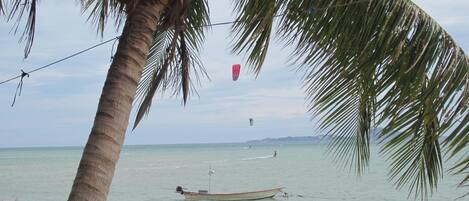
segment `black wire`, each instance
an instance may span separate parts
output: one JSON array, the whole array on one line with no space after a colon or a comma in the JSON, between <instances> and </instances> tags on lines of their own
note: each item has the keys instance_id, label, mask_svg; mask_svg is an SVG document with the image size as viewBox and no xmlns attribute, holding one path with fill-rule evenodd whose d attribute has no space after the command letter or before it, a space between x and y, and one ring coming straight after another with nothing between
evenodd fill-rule
<instances>
[{"instance_id":1,"label":"black wire","mask_svg":"<svg viewBox=\"0 0 469 201\"><path fill-rule=\"evenodd\" d=\"M111 50L111 55L110 57L111 63L114 58L114 51L117 40L115 40L112 45Z\"/></svg>"},{"instance_id":2,"label":"black wire","mask_svg":"<svg viewBox=\"0 0 469 201\"><path fill-rule=\"evenodd\" d=\"M95 48L103 45L112 41L119 39L120 36L118 36L113 38L97 44L95 45L80 51L68 56L43 66L32 70L28 72L24 72L28 74L29 74L43 69L71 58L86 52ZM8 82L22 77L22 75L18 75L18 76L13 77L4 81L0 82L0 84L3 84Z\"/></svg>"},{"instance_id":3,"label":"black wire","mask_svg":"<svg viewBox=\"0 0 469 201\"><path fill-rule=\"evenodd\" d=\"M241 22L239 21L230 21L226 22L214 23L201 26L202 27L211 27L225 25L237 23Z\"/></svg>"},{"instance_id":4,"label":"black wire","mask_svg":"<svg viewBox=\"0 0 469 201\"><path fill-rule=\"evenodd\" d=\"M225 22L213 23L205 25L199 26L200 27L211 27L225 25L239 23L244 21L240 21L236 20L234 21L229 21ZM278 17L286 15L286 13L282 14L275 15L272 17ZM263 18L258 18L261 19ZM368 1L370 0L366 0Z\"/></svg>"}]
</instances>

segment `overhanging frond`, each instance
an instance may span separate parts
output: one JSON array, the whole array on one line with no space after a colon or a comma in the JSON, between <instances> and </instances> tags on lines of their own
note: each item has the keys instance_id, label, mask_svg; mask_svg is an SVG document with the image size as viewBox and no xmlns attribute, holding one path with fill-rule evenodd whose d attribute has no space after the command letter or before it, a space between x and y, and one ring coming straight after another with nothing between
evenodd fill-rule
<instances>
[{"instance_id":1,"label":"overhanging frond","mask_svg":"<svg viewBox=\"0 0 469 201\"><path fill-rule=\"evenodd\" d=\"M410 1L402 0L398 1L372 1L340 7L333 6L354 1L320 1L296 3L302 7L289 9L283 20L282 35L287 42L296 42L294 55L305 67L315 64L323 68L339 68L343 74L352 69L359 69L369 73L357 77L362 83L370 83L365 91L371 101L377 98L376 109L381 125L386 127L380 138L386 143L382 151L391 153L392 166L391 175L395 180L397 186L409 185L410 189L417 195L424 197L434 189L442 175L441 152L439 138L454 122L455 113L464 112L462 105L467 105L467 95L463 95L461 88L467 87L468 77L468 66L462 51L445 31L424 12ZM334 104L345 98L340 96L327 101L330 110L340 111ZM348 150L354 150L350 147L367 147L367 143L355 144L340 144L336 143L332 145L349 147ZM336 120L323 122L332 125L345 120L343 116L326 116ZM314 99L313 108L321 107L325 102L320 99ZM371 124L372 118L368 118L366 123ZM360 92L354 95L360 97Z\"/></svg>"},{"instance_id":2,"label":"overhanging frond","mask_svg":"<svg viewBox=\"0 0 469 201\"><path fill-rule=\"evenodd\" d=\"M293 47L292 60L300 66L299 70L305 73L305 90L310 102L310 110L322 117L322 128L328 128L337 138L331 142L337 156L345 160L353 160L358 170L362 170L367 163L368 157L370 128L374 125L386 127L379 138L383 145L383 152L388 154L392 162L391 175L398 187L409 186L412 193L423 198L433 191L442 175L442 149L450 150L447 156L451 157L460 152L467 142L469 73L468 60L463 51L454 41L448 33L421 9L409 0L320 0L316 1L300 0L279 1L277 14L282 16L278 23L278 34L285 44ZM256 23L239 23L235 33L249 33L256 29ZM441 138L445 135L450 136L441 143ZM269 29L261 29L268 33ZM248 45L255 44L252 40ZM245 11L237 8L241 12Z\"/></svg>"},{"instance_id":3,"label":"overhanging frond","mask_svg":"<svg viewBox=\"0 0 469 201\"><path fill-rule=\"evenodd\" d=\"M182 94L184 104L186 104L191 92L196 92L194 84L199 82L202 77L208 77L206 72L198 55L198 51L205 38L205 25L209 23L209 14L207 0L187 0L185 1L173 1L161 20L160 26L155 35L154 42L151 48L149 56L137 90L137 102L140 102L137 113L134 125L134 129L149 110L154 96L158 91L163 92L171 89L173 95Z\"/></svg>"},{"instance_id":4,"label":"overhanging frond","mask_svg":"<svg viewBox=\"0 0 469 201\"><path fill-rule=\"evenodd\" d=\"M248 0L236 0L235 3L235 11L238 15L235 20L237 23L233 24L232 29L235 40L232 52L238 54L246 52L248 53L247 63L252 67L252 71L257 75L260 71L265 59L271 38L271 34L273 26L274 19L279 11L282 4L283 0L256 1Z\"/></svg>"},{"instance_id":5,"label":"overhanging frond","mask_svg":"<svg viewBox=\"0 0 469 201\"><path fill-rule=\"evenodd\" d=\"M4 15L5 13L3 0L0 0L0 15Z\"/></svg>"},{"instance_id":6,"label":"overhanging frond","mask_svg":"<svg viewBox=\"0 0 469 201\"><path fill-rule=\"evenodd\" d=\"M370 134L372 130L372 122L375 105L373 83L373 72L360 71L363 70L373 70L373 68L355 68L350 64L343 64L347 68L341 68L341 65L329 63L323 63L321 67L313 68L306 74L304 87L307 94L307 99L311 101L310 110L314 116L319 116L322 120L320 128L328 130L328 134L332 140L330 146L331 151L335 153L336 159L345 160L344 164L357 167L357 174L361 174L368 164L370 156L369 143L370 145Z\"/></svg>"},{"instance_id":7,"label":"overhanging frond","mask_svg":"<svg viewBox=\"0 0 469 201\"><path fill-rule=\"evenodd\" d=\"M468 187L469 185L469 174L469 156L465 156L457 161L453 168L451 168L451 170L454 174L458 175L462 175L464 178L459 184L460 187ZM467 194L466 194L462 196L466 196L469 195L469 191Z\"/></svg>"},{"instance_id":8,"label":"overhanging frond","mask_svg":"<svg viewBox=\"0 0 469 201\"><path fill-rule=\"evenodd\" d=\"M27 58L32 48L33 43L35 34L36 12L38 0L12 0L8 1L11 6L6 12L8 16L7 17L8 21L14 20L13 34L17 34L25 17L26 19L26 24L24 25L24 29L22 33L20 38L20 42L25 42L24 58ZM6 1L0 3L0 15L5 13Z\"/></svg>"},{"instance_id":9,"label":"overhanging frond","mask_svg":"<svg viewBox=\"0 0 469 201\"><path fill-rule=\"evenodd\" d=\"M83 12L89 12L88 20L92 22L97 28L97 30L102 36L103 34L109 18L113 18L118 28L122 23L125 18L127 13L131 11L136 4L137 6L138 0L80 0Z\"/></svg>"}]
</instances>

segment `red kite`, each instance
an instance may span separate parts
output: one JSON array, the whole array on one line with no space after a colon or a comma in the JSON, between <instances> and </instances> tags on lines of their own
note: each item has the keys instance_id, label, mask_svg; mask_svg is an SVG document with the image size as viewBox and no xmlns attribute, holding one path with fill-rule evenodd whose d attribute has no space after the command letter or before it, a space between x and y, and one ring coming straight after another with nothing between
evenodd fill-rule
<instances>
[{"instance_id":1,"label":"red kite","mask_svg":"<svg viewBox=\"0 0 469 201\"><path fill-rule=\"evenodd\" d=\"M232 67L232 77L233 81L235 81L239 78L240 70L240 64L233 64Z\"/></svg>"}]
</instances>

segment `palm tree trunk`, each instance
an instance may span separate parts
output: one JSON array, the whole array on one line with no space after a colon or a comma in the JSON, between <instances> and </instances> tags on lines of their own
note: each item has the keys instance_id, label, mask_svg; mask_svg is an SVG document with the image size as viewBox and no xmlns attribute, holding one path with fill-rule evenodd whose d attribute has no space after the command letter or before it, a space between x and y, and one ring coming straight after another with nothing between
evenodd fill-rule
<instances>
[{"instance_id":1,"label":"palm tree trunk","mask_svg":"<svg viewBox=\"0 0 469 201\"><path fill-rule=\"evenodd\" d=\"M129 13L124 27L114 59L108 72L107 76L99 102L97 111L92 129L87 144L86 144L68 200L71 201L105 201L107 197L121 149L123 144L131 110L137 86L139 80L149 52L149 48L153 40L153 35L157 26L158 19L165 7L164 1L152 0L144 0L137 4L133 12Z\"/></svg>"}]
</instances>

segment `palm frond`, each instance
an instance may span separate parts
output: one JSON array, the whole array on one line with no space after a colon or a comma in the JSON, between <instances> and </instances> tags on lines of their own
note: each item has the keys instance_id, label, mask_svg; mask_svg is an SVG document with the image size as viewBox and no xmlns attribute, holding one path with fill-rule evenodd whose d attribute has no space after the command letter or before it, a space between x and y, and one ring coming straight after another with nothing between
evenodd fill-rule
<instances>
[{"instance_id":1,"label":"palm frond","mask_svg":"<svg viewBox=\"0 0 469 201\"><path fill-rule=\"evenodd\" d=\"M409 186L410 193L423 198L434 190L442 176L442 148L449 150L448 159L460 152L467 143L469 86L469 62L463 51L454 41L448 33L421 9L409 0L287 0L278 2L275 14L266 14L268 20L271 15L280 15L277 33L286 45L293 46L292 60L301 66L297 70L304 72L304 86L311 112L322 117L321 128L327 129L334 138L331 143L336 157L356 166L360 173L368 163L369 155L369 139L370 129L375 126L384 126L383 132L379 135L380 141L383 145L382 152L387 154L391 162L391 176L397 187ZM234 30L238 35L244 33L256 33L257 21L251 17L251 23L239 23ZM237 40L235 48L254 45L256 40ZM234 10L250 13L248 6L256 7L244 2ZM450 136L441 143L443 135ZM263 32L271 31L264 27ZM245 17L250 14L238 14Z\"/></svg>"},{"instance_id":2,"label":"palm frond","mask_svg":"<svg viewBox=\"0 0 469 201\"><path fill-rule=\"evenodd\" d=\"M102 36L103 34L109 18L113 18L117 27L119 27L122 23L125 18L127 13L131 11L133 7L137 4L139 0L80 0L81 5L83 12L89 12L88 21L91 21L92 24L96 25L98 33Z\"/></svg>"},{"instance_id":3,"label":"palm frond","mask_svg":"<svg viewBox=\"0 0 469 201\"><path fill-rule=\"evenodd\" d=\"M24 29L21 35L20 39L20 43L25 41L24 58L27 58L32 48L35 34L36 12L38 0L11 0L8 4L12 4L6 12L8 21L15 20L13 27L13 33L17 34L24 19L26 16L26 24L24 25ZM0 3L0 15L5 13L5 1Z\"/></svg>"},{"instance_id":4,"label":"palm frond","mask_svg":"<svg viewBox=\"0 0 469 201\"><path fill-rule=\"evenodd\" d=\"M237 54L249 51L247 61L250 66L252 71L257 75L260 71L263 63L265 59L270 42L274 19L279 11L282 4L283 0L260 1L240 0L235 2L235 10L238 14L235 21L238 22L232 25L232 30L235 40L232 52Z\"/></svg>"},{"instance_id":5,"label":"palm frond","mask_svg":"<svg viewBox=\"0 0 469 201\"><path fill-rule=\"evenodd\" d=\"M469 185L469 170L468 172L469 166L469 158L468 156L464 156L466 157L459 159L451 170L455 174L461 174L464 178L459 184L460 187L468 187ZM465 196L469 195L469 191L468 194L464 195Z\"/></svg>"},{"instance_id":6,"label":"palm frond","mask_svg":"<svg viewBox=\"0 0 469 201\"><path fill-rule=\"evenodd\" d=\"M5 15L4 5L3 0L0 0L0 15Z\"/></svg>"},{"instance_id":7,"label":"palm frond","mask_svg":"<svg viewBox=\"0 0 469 201\"><path fill-rule=\"evenodd\" d=\"M410 192L417 196L424 198L435 189L442 176L442 161L441 150L439 140L441 134L440 127L440 122L434 107L436 97L425 97L421 95L403 106L397 115L393 116L389 123L384 130L381 137L386 140L382 150L385 153L389 154L392 161L391 166L391 178L395 180L396 186L401 187L408 185L410 188ZM414 92L419 94L428 92L429 81L424 81L421 93Z\"/></svg>"},{"instance_id":8,"label":"palm frond","mask_svg":"<svg viewBox=\"0 0 469 201\"><path fill-rule=\"evenodd\" d=\"M139 105L134 126L134 130L144 116L149 111L154 95L159 91L163 93L168 90L172 90L172 95L177 95L182 94L184 104L186 104L191 92L196 93L194 84L199 83L201 78L208 76L198 55L198 51L205 38L204 26L209 23L209 17L208 2L205 0L187 0L185 1L173 1L163 16L160 25L154 38L154 42L151 48L145 68L137 90L137 101Z\"/></svg>"},{"instance_id":9,"label":"palm frond","mask_svg":"<svg viewBox=\"0 0 469 201\"><path fill-rule=\"evenodd\" d=\"M327 64L336 64L336 68L355 68L370 72L362 77L356 76L365 83L372 83L366 93L372 99L378 99L376 103L377 111L381 111L378 122L386 127L381 136L385 144L383 152L392 152L390 159L392 160L391 176L399 187L408 184L415 195L425 196L435 188L442 174L441 153L438 139L449 123L444 121L441 117L462 109L454 106L465 103L449 100L455 97L463 98L457 88L468 82L467 65L463 59L464 55L447 33L425 13L409 1L372 1L365 3L327 9L344 1L329 1L309 9L318 12L308 19L295 18L291 21L297 21L298 32L288 30L295 30L288 18L287 13L283 35L290 41L297 41L295 55L300 55L303 64L317 64L324 68L331 68ZM366 150L367 143L337 144L332 145L346 146L340 150L351 149L358 146ZM333 104L342 101L343 97L327 100L331 110L338 111ZM316 98L314 108L320 107L324 101ZM345 118L338 116L335 120L340 123ZM337 122L330 121L324 123L333 124ZM301 27L309 27L304 32ZM366 76L374 81L366 81ZM288 38L287 34L297 36ZM353 66L343 65L349 63ZM367 121L372 122L370 117Z\"/></svg>"}]
</instances>

